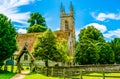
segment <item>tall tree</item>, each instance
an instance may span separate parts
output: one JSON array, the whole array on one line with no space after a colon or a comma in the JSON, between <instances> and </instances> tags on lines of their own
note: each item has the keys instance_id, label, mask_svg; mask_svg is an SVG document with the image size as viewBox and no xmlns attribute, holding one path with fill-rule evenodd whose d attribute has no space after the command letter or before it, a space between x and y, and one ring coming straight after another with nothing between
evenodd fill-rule
<instances>
[{"instance_id":1,"label":"tall tree","mask_svg":"<svg viewBox=\"0 0 120 79\"><path fill-rule=\"evenodd\" d=\"M43 15L39 14L41 13L35 12L31 14L29 20L28 18L28 23L30 23L30 25L27 29L28 34L29 33L34 32L41 32L46 31L47 28L45 19L43 19L45 18L41 16Z\"/></svg>"},{"instance_id":2,"label":"tall tree","mask_svg":"<svg viewBox=\"0 0 120 79\"><path fill-rule=\"evenodd\" d=\"M0 68L3 64L4 60L6 60L6 59L11 57L15 51L16 50L17 50L16 42L15 35L16 37L16 32L14 27L13 26L11 22L5 15L1 14L0 15Z\"/></svg>"},{"instance_id":3,"label":"tall tree","mask_svg":"<svg viewBox=\"0 0 120 79\"><path fill-rule=\"evenodd\" d=\"M115 54L115 62L118 64L120 64L120 38L115 38L110 42L109 43L113 50Z\"/></svg>"},{"instance_id":4,"label":"tall tree","mask_svg":"<svg viewBox=\"0 0 120 79\"><path fill-rule=\"evenodd\" d=\"M28 24L29 22L31 27L32 26L35 24L42 25L42 26L46 26L46 22L44 17L42 17L42 15L40 13L36 12L32 13L31 13L29 20L28 18Z\"/></svg>"},{"instance_id":5,"label":"tall tree","mask_svg":"<svg viewBox=\"0 0 120 79\"><path fill-rule=\"evenodd\" d=\"M99 54L97 53L96 46L95 47L96 43L100 42L104 42L105 41L103 36L102 33L97 29L93 27L95 26L89 26L87 27L82 29L79 34L79 39L76 47L75 54L75 59L78 64L96 64L98 59L99 59Z\"/></svg>"},{"instance_id":6,"label":"tall tree","mask_svg":"<svg viewBox=\"0 0 120 79\"><path fill-rule=\"evenodd\" d=\"M91 41L97 42L95 41L104 42L105 42L103 35L100 31L100 30L97 29L93 26L89 26L85 28L84 28L80 31L79 38L79 42L80 40L89 39Z\"/></svg>"},{"instance_id":7,"label":"tall tree","mask_svg":"<svg viewBox=\"0 0 120 79\"><path fill-rule=\"evenodd\" d=\"M98 64L96 63L105 64L110 64L114 62L114 53L111 48L109 44L106 43L102 34L98 29L94 28L94 26L89 26L85 28L84 28L80 31L78 44L77 45L75 52L75 58L77 63L80 64Z\"/></svg>"},{"instance_id":8,"label":"tall tree","mask_svg":"<svg viewBox=\"0 0 120 79\"><path fill-rule=\"evenodd\" d=\"M109 44L105 42L106 43L100 43L96 44L97 51L99 55L98 63L101 64L113 64L115 60L115 57L114 52Z\"/></svg>"},{"instance_id":9,"label":"tall tree","mask_svg":"<svg viewBox=\"0 0 120 79\"><path fill-rule=\"evenodd\" d=\"M46 31L45 32L42 36L39 37L35 44L34 49L34 53L33 53L36 58L36 59L40 59L45 61L45 64L47 68L48 66L48 60L57 61L58 61L61 56L61 55L57 49L56 43L57 43L56 37L55 36L53 32L49 29Z\"/></svg>"},{"instance_id":10,"label":"tall tree","mask_svg":"<svg viewBox=\"0 0 120 79\"><path fill-rule=\"evenodd\" d=\"M99 56L96 50L96 47L95 46L91 41L87 40L81 40L81 42L79 42L76 48L75 53L75 59L76 63L81 64L96 64L98 59L99 59Z\"/></svg>"}]
</instances>

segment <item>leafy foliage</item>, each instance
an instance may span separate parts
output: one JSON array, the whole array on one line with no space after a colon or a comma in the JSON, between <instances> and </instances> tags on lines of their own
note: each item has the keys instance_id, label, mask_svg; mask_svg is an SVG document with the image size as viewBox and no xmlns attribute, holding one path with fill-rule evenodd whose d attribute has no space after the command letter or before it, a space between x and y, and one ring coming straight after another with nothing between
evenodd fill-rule
<instances>
[{"instance_id":1,"label":"leafy foliage","mask_svg":"<svg viewBox=\"0 0 120 79\"><path fill-rule=\"evenodd\" d=\"M37 12L33 12L35 13L31 13L29 20L28 18L28 23L30 23L30 26L34 26L32 25L37 24L44 26L46 26L46 23L44 17L42 17L42 15Z\"/></svg>"},{"instance_id":2,"label":"leafy foliage","mask_svg":"<svg viewBox=\"0 0 120 79\"><path fill-rule=\"evenodd\" d=\"M56 43L57 43L56 37L55 36L51 30L49 29L42 35L44 36L40 36L36 42L34 48L34 54L33 52L34 56L38 59L41 59L45 61L46 62L46 66L48 66L48 60L57 61L59 61L60 57L61 59L61 54L60 53L57 49Z\"/></svg>"},{"instance_id":3,"label":"leafy foliage","mask_svg":"<svg viewBox=\"0 0 120 79\"><path fill-rule=\"evenodd\" d=\"M111 48L109 44L105 42L104 38L102 34L98 29L94 28L94 26L89 26L81 30L79 36L79 40L76 47L75 54L75 59L78 64L109 64L114 63L114 53Z\"/></svg>"},{"instance_id":4,"label":"leafy foliage","mask_svg":"<svg viewBox=\"0 0 120 79\"><path fill-rule=\"evenodd\" d=\"M28 33L39 32L44 32L46 29L47 28L41 25L36 24L34 25L33 26L28 28L27 31Z\"/></svg>"},{"instance_id":5,"label":"leafy foliage","mask_svg":"<svg viewBox=\"0 0 120 79\"><path fill-rule=\"evenodd\" d=\"M29 20L28 18L28 23L30 23L30 25L27 29L28 34L29 33L34 32L41 32L46 31L47 28L45 18L44 20L44 16L43 18L42 15L37 12L31 14Z\"/></svg>"},{"instance_id":6,"label":"leafy foliage","mask_svg":"<svg viewBox=\"0 0 120 79\"><path fill-rule=\"evenodd\" d=\"M99 43L96 45L97 51L98 53L100 58L98 59L98 63L101 64L113 64L114 62L114 57L115 57L114 53L112 49L108 43Z\"/></svg>"},{"instance_id":7,"label":"leafy foliage","mask_svg":"<svg viewBox=\"0 0 120 79\"><path fill-rule=\"evenodd\" d=\"M81 42L77 45L75 53L75 59L78 64L96 64L99 57L98 53L96 51L96 47L95 46L91 41L87 40L81 40Z\"/></svg>"},{"instance_id":8,"label":"leafy foliage","mask_svg":"<svg viewBox=\"0 0 120 79\"><path fill-rule=\"evenodd\" d=\"M94 28L94 26L89 26L85 28L84 28L80 31L79 38L79 42L80 40L89 39L90 41L97 42L95 41L105 42L104 38L102 34L98 29Z\"/></svg>"},{"instance_id":9,"label":"leafy foliage","mask_svg":"<svg viewBox=\"0 0 120 79\"><path fill-rule=\"evenodd\" d=\"M113 50L115 54L115 62L118 64L120 64L120 38L115 38L110 42L109 43Z\"/></svg>"},{"instance_id":10,"label":"leafy foliage","mask_svg":"<svg viewBox=\"0 0 120 79\"><path fill-rule=\"evenodd\" d=\"M69 59L67 59L68 57L68 49L67 40L63 39L58 42L57 43L57 49L61 55L61 58L58 60L64 63Z\"/></svg>"},{"instance_id":11,"label":"leafy foliage","mask_svg":"<svg viewBox=\"0 0 120 79\"><path fill-rule=\"evenodd\" d=\"M10 20L8 20L8 19L5 15L1 14L0 15L0 66L2 66L3 61L6 60L6 59L11 57L15 51L16 50L17 50L16 42L15 35L16 37L16 33L15 29L12 24Z\"/></svg>"}]
</instances>

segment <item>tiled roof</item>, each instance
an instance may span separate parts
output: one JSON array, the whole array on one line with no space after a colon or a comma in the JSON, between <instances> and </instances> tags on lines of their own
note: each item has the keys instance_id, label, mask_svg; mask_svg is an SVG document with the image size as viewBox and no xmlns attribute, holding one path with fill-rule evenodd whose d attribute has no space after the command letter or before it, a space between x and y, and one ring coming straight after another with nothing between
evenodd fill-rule
<instances>
[{"instance_id":1,"label":"tiled roof","mask_svg":"<svg viewBox=\"0 0 120 79\"><path fill-rule=\"evenodd\" d=\"M38 35L42 35L44 33L28 33L26 34L17 34L16 37L17 42L18 46L18 50L13 54L15 55L19 55L25 44L26 43L28 48L27 48L29 52L32 52L34 48L33 45L34 47L34 43L38 36ZM58 40L61 40L63 38L67 40L68 40L69 32L65 31L67 32L59 31L55 31L57 32L54 32L57 37Z\"/></svg>"}]
</instances>

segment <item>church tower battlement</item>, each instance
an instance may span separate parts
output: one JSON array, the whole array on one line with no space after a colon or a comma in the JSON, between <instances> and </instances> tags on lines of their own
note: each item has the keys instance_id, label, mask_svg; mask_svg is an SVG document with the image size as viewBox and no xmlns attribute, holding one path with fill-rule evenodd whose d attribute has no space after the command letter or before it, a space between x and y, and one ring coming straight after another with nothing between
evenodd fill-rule
<instances>
[{"instance_id":1,"label":"church tower battlement","mask_svg":"<svg viewBox=\"0 0 120 79\"><path fill-rule=\"evenodd\" d=\"M74 54L75 46L75 35L74 22L74 11L73 6L71 1L70 8L70 13L66 13L65 10L65 9L62 3L61 2L60 13L60 30L64 32L67 32L65 31L69 32L68 46L69 54L69 56L72 56Z\"/></svg>"},{"instance_id":2,"label":"church tower battlement","mask_svg":"<svg viewBox=\"0 0 120 79\"><path fill-rule=\"evenodd\" d=\"M61 20L60 25L60 30L64 31L67 30L73 30L74 28L74 12L72 3L71 1L70 8L70 13L67 14L65 11L65 9L63 5L62 4L61 2L60 12L60 16Z\"/></svg>"}]
</instances>

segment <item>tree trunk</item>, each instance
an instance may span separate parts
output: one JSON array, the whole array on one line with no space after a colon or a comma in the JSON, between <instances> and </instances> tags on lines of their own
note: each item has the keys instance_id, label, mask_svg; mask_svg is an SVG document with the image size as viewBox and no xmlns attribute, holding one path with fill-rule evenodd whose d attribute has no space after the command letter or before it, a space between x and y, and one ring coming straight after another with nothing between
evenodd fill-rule
<instances>
[{"instance_id":1,"label":"tree trunk","mask_svg":"<svg viewBox=\"0 0 120 79\"><path fill-rule=\"evenodd\" d=\"M7 71L7 65L5 63L4 70L5 71Z\"/></svg>"},{"instance_id":2,"label":"tree trunk","mask_svg":"<svg viewBox=\"0 0 120 79\"><path fill-rule=\"evenodd\" d=\"M21 73L21 66L19 62L17 65L17 73Z\"/></svg>"},{"instance_id":3,"label":"tree trunk","mask_svg":"<svg viewBox=\"0 0 120 79\"><path fill-rule=\"evenodd\" d=\"M14 69L14 65L12 65L11 67L11 71L12 73Z\"/></svg>"},{"instance_id":4,"label":"tree trunk","mask_svg":"<svg viewBox=\"0 0 120 79\"><path fill-rule=\"evenodd\" d=\"M46 72L47 77L48 75L48 60L46 60L45 63L46 69L47 67Z\"/></svg>"},{"instance_id":5,"label":"tree trunk","mask_svg":"<svg viewBox=\"0 0 120 79\"><path fill-rule=\"evenodd\" d=\"M45 66L48 67L48 60L45 61Z\"/></svg>"}]
</instances>

